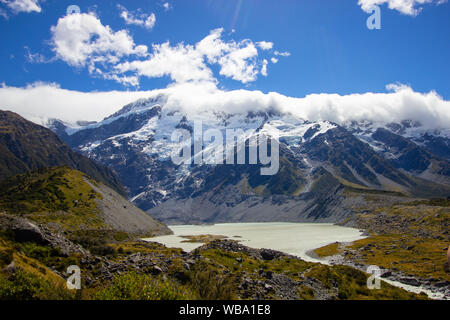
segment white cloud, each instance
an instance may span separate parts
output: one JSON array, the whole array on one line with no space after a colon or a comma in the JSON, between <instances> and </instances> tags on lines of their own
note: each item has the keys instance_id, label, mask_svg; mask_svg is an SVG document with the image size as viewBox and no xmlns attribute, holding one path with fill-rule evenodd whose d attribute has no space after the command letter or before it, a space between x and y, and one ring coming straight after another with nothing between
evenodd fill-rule
<instances>
[{"instance_id":1,"label":"white cloud","mask_svg":"<svg viewBox=\"0 0 450 320\"><path fill-rule=\"evenodd\" d=\"M23 47L26 51L25 57L28 62L31 63L35 63L39 64L50 63L54 61L56 59L54 58L47 58L43 55L39 53L33 53L28 46Z\"/></svg>"},{"instance_id":2,"label":"white cloud","mask_svg":"<svg viewBox=\"0 0 450 320\"><path fill-rule=\"evenodd\" d=\"M258 56L258 52L252 41L247 42L241 42L242 46L234 47L230 52L219 58L218 63L221 67L220 74L238 81L245 83L251 82L256 80L259 73L257 69L257 62L256 57Z\"/></svg>"},{"instance_id":3,"label":"white cloud","mask_svg":"<svg viewBox=\"0 0 450 320\"><path fill-rule=\"evenodd\" d=\"M91 120L99 120L103 118L107 115L118 110L125 105L149 94L145 92L127 91L91 92L87 93L76 91L62 89L56 84L40 83L36 83L23 88L5 86L0 87L0 110L10 110L18 113L28 119L39 123L43 123L48 119L55 118L71 122L75 122L82 119Z\"/></svg>"},{"instance_id":4,"label":"white cloud","mask_svg":"<svg viewBox=\"0 0 450 320\"><path fill-rule=\"evenodd\" d=\"M273 57L272 56L271 61L273 64L279 63L278 62L279 60L277 58Z\"/></svg>"},{"instance_id":5,"label":"white cloud","mask_svg":"<svg viewBox=\"0 0 450 320\"><path fill-rule=\"evenodd\" d=\"M168 76L174 81L180 83L190 81L213 81L214 79L211 70L205 65L203 57L193 46L180 44L176 46L171 46L169 42L158 45L153 45L153 52L147 60L137 60L118 64L115 68L118 74L130 72L134 72L139 76L143 76L151 78Z\"/></svg>"},{"instance_id":6,"label":"white cloud","mask_svg":"<svg viewBox=\"0 0 450 320\"><path fill-rule=\"evenodd\" d=\"M126 24L131 25L135 25L143 27L149 30L153 29L156 23L156 17L154 13L147 14L138 12L130 12L124 7L120 5L117 5L118 7L121 11L120 15L123 20L124 20Z\"/></svg>"},{"instance_id":7,"label":"white cloud","mask_svg":"<svg viewBox=\"0 0 450 320\"><path fill-rule=\"evenodd\" d=\"M211 31L209 35L199 42L196 46L196 51L205 56L210 64L219 64L221 68L219 74L244 83L252 82L256 80L259 73L258 68L258 51L255 44L250 40L244 40L237 42L233 40L225 42L221 39L224 30L220 28Z\"/></svg>"},{"instance_id":8,"label":"white cloud","mask_svg":"<svg viewBox=\"0 0 450 320\"><path fill-rule=\"evenodd\" d=\"M265 42L255 43L248 39L238 41L230 40L225 42L222 38L224 29L213 29L209 35L194 45L179 43L172 46L169 41L161 44L153 44L151 54L146 45L136 45L133 39L126 30L113 31L109 26L104 26L94 13L69 15L59 19L57 25L51 28L53 48L58 58L75 67L87 67L91 75L115 81L125 85L138 87L140 77L156 78L168 76L176 83L195 82L202 82L206 81L216 84L217 80L214 76L211 65L220 65L219 74L243 83L255 81L260 73L267 77L267 59L259 57L258 48L263 47L267 49L273 47L273 43Z\"/></svg>"},{"instance_id":9,"label":"white cloud","mask_svg":"<svg viewBox=\"0 0 450 320\"><path fill-rule=\"evenodd\" d=\"M163 7L165 11L168 11L172 9L173 8L171 4L168 2L166 2L162 4L162 8Z\"/></svg>"},{"instance_id":10,"label":"white cloud","mask_svg":"<svg viewBox=\"0 0 450 320\"><path fill-rule=\"evenodd\" d=\"M389 9L398 11L406 15L417 16L421 12L422 8L421 6L425 4L429 4L433 3L437 5L447 2L447 0L358 0L358 3L365 12L371 12L371 7L374 5L378 5L387 4Z\"/></svg>"},{"instance_id":11,"label":"white cloud","mask_svg":"<svg viewBox=\"0 0 450 320\"><path fill-rule=\"evenodd\" d=\"M111 65L116 65L122 58L131 56L142 57L148 55L148 48L144 45L136 45L133 39L126 30L120 30L115 32L108 26L104 26L98 18L92 13L88 14L74 14L68 15L59 19L56 26L51 27L53 49L57 57L72 66L79 67L83 67L87 66L90 74L103 76L106 78L113 78L122 83L126 82L127 77L121 77L118 75L111 75L109 72Z\"/></svg>"},{"instance_id":12,"label":"white cloud","mask_svg":"<svg viewBox=\"0 0 450 320\"><path fill-rule=\"evenodd\" d=\"M0 0L0 3L2 3L8 7L15 14L23 12L28 13L32 12L36 12L40 13L42 10L38 0Z\"/></svg>"},{"instance_id":13,"label":"white cloud","mask_svg":"<svg viewBox=\"0 0 450 320\"><path fill-rule=\"evenodd\" d=\"M263 64L261 70L261 74L266 77L267 77L268 74L267 69L268 62L265 58L263 61Z\"/></svg>"},{"instance_id":14,"label":"white cloud","mask_svg":"<svg viewBox=\"0 0 450 320\"><path fill-rule=\"evenodd\" d=\"M203 110L215 110L225 112L232 112L263 111L274 108L283 112L289 112L297 116L310 121L327 120L342 124L353 120L357 121L368 120L377 123L383 123L398 122L404 120L415 120L421 122L426 128L450 128L450 101L443 100L436 92L423 93L415 92L407 85L387 85L388 93L370 93L341 95L335 94L310 94L303 98L290 97L274 92L266 94L259 91L239 90L227 91L188 84L173 87L160 91L168 94L167 108L174 108L182 107L194 116L198 114Z\"/></svg>"},{"instance_id":15,"label":"white cloud","mask_svg":"<svg viewBox=\"0 0 450 320\"><path fill-rule=\"evenodd\" d=\"M273 48L274 44L273 42L261 41L256 43L258 47L259 47L263 50L269 50Z\"/></svg>"},{"instance_id":16,"label":"white cloud","mask_svg":"<svg viewBox=\"0 0 450 320\"><path fill-rule=\"evenodd\" d=\"M310 94L303 98L288 97L275 92L265 94L259 91L238 90L230 91L222 91L209 82L203 83L185 83L158 90L129 92L130 91L94 92L86 93L62 89L53 84L36 84L23 88L0 86L0 109L15 111L33 121L42 118L57 118L71 122L79 120L100 120L117 111L123 106L140 98L146 98L162 94L167 94L167 108L172 109L181 108L194 116L205 110L235 113L251 111L263 111L272 108L291 113L307 120L328 120L341 124L350 121L367 120L380 123L398 122L402 120L417 120L428 128L450 128L450 101L443 100L436 92L419 93L404 85L388 85L389 92L341 95L335 94Z\"/></svg>"}]
</instances>

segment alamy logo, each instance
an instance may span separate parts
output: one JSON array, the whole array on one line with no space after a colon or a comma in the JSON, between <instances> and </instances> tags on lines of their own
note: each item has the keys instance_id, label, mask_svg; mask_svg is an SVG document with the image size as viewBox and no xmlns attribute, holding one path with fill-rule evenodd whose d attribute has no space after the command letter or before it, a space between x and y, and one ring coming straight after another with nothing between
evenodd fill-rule
<instances>
[{"instance_id":1,"label":"alamy logo","mask_svg":"<svg viewBox=\"0 0 450 320\"><path fill-rule=\"evenodd\" d=\"M262 133L256 133L255 130L229 129L222 130L216 129L209 129L203 132L203 125L202 121L194 121L193 137L191 131L184 129L178 129L173 132L171 138L172 142L180 144L180 148L176 148L171 155L172 162L177 165L218 165L222 164L233 165L235 164L242 165L246 164L267 166L261 168L260 173L265 176L278 174L279 168L279 141L276 133L271 133L270 137Z\"/></svg>"},{"instance_id":2,"label":"alamy logo","mask_svg":"<svg viewBox=\"0 0 450 320\"><path fill-rule=\"evenodd\" d=\"M374 265L368 266L367 273L371 275L367 280L367 285L368 289L373 290L380 290L381 288L381 282L380 278L381 274L381 270L378 266Z\"/></svg>"},{"instance_id":3,"label":"alamy logo","mask_svg":"<svg viewBox=\"0 0 450 320\"><path fill-rule=\"evenodd\" d=\"M71 274L67 280L66 283L68 289L71 290L80 290L81 288L81 271L79 267L75 265L72 265L67 268L67 274Z\"/></svg>"},{"instance_id":4,"label":"alamy logo","mask_svg":"<svg viewBox=\"0 0 450 320\"><path fill-rule=\"evenodd\" d=\"M75 5L71 5L67 8L66 12L68 17L68 21L67 28L73 30L77 30L81 28L81 15L80 17L81 10L79 6Z\"/></svg>"},{"instance_id":5,"label":"alamy logo","mask_svg":"<svg viewBox=\"0 0 450 320\"><path fill-rule=\"evenodd\" d=\"M376 5L373 5L366 11L372 14L369 16L366 22L367 27L369 30L373 30L375 29L380 30L381 28L381 11L380 7Z\"/></svg>"}]
</instances>

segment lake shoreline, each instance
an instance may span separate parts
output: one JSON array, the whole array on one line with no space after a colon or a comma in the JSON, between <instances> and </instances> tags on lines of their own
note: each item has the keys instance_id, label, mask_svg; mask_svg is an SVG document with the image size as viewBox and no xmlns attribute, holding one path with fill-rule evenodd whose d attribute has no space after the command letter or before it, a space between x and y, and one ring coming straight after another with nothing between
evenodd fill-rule
<instances>
[{"instance_id":1,"label":"lake shoreline","mask_svg":"<svg viewBox=\"0 0 450 320\"><path fill-rule=\"evenodd\" d=\"M298 257L306 261L330 265L343 265L352 267L364 272L367 272L367 266L347 259L343 256L338 254L328 257L321 257L315 253L316 249L335 243L351 243L357 240L363 239L368 237L368 233L364 230L354 228L344 227L328 223L319 223L255 222L253 223L230 223L187 225L168 226L174 231L174 235L145 239L145 241L156 242L160 243L169 247L177 247L190 252L206 243L202 239L214 238L219 236L224 239L236 241L246 246L256 249L268 249L275 250ZM282 232L284 228L296 230L297 225L300 232L306 227L323 227L325 233L327 237L321 240L317 240L315 244L310 242L308 247L303 247L297 252L291 248L287 247L283 250L283 246L276 243L269 243L269 245L259 246L262 242L252 240L246 227L260 228L263 230L272 229L263 236L267 237L271 233ZM392 270L383 269L381 280L393 285L414 293L424 292L432 299L445 299L445 294L444 290L426 282L426 280L417 278L409 278ZM330 230L334 229L343 232L350 232L352 239L347 239L347 241L338 241L327 233L327 228ZM192 241L186 241L186 238L195 239L199 238L198 242ZM301 240L301 236L290 241ZM244 236L238 233L244 231Z\"/></svg>"},{"instance_id":2,"label":"lake shoreline","mask_svg":"<svg viewBox=\"0 0 450 320\"><path fill-rule=\"evenodd\" d=\"M194 237L207 235L224 236L231 240L236 240L245 245L257 249L265 248L283 252L300 257L306 261L315 262L321 262L309 256L306 252L337 241L355 241L365 238L362 231L354 228L339 226L329 223L300 223L278 222L259 222L257 223L228 223L209 225L188 225L168 226L175 233L171 235L145 239L145 241L158 242L169 247L176 247L181 248L186 251L191 251L201 246L203 243L184 242L186 236Z\"/></svg>"},{"instance_id":3,"label":"lake shoreline","mask_svg":"<svg viewBox=\"0 0 450 320\"><path fill-rule=\"evenodd\" d=\"M393 270L380 268L380 275L379 279L397 287L404 289L410 292L418 294L422 292L426 294L430 299L439 300L449 300L450 298L446 293L445 287L430 283L429 280L420 278L416 276L406 275L401 272ZM367 272L368 265L363 264L347 259L344 255L337 254L323 259L322 263L332 266L339 265L349 266L364 272Z\"/></svg>"}]
</instances>

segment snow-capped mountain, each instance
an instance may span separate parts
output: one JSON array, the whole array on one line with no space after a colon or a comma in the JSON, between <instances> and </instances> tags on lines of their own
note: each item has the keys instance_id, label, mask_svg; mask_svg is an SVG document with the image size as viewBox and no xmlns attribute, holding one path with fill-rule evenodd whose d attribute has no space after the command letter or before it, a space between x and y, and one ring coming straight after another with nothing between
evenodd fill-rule
<instances>
[{"instance_id":1,"label":"snow-capped mountain","mask_svg":"<svg viewBox=\"0 0 450 320\"><path fill-rule=\"evenodd\" d=\"M427 130L418 122L406 120L399 123L392 123L376 125L369 122L361 123L352 123L346 126L349 131L362 141L368 144L376 151L392 162L396 167L404 170L416 176L438 182L443 183L448 185L448 178L450 174L449 160L450 160L450 129L441 129Z\"/></svg>"},{"instance_id":2,"label":"snow-capped mountain","mask_svg":"<svg viewBox=\"0 0 450 320\"><path fill-rule=\"evenodd\" d=\"M427 130L418 123L406 120L400 123L376 124L368 121L338 124L327 121L310 121L273 109L255 112L247 111L230 113L207 110L188 112L182 108L166 107L167 97L162 94L148 99L142 99L126 106L116 113L99 122L77 127L68 127L57 120L48 125L75 149L95 160L108 166L116 171L127 189L130 199L141 208L170 223L180 222L245 221L279 220L294 221L309 219L332 220L334 216L347 214L341 207L342 198L336 193L347 187L356 190L374 190L421 197L450 195L450 130ZM261 165L176 165L171 160L171 155L180 148L181 144L171 140L174 131L181 128L193 134L195 125L200 121L204 132L210 129L218 130L225 136L227 130L242 130L239 139L248 142L252 135L278 137L280 142L280 168L275 176L260 176ZM194 147L192 157L196 156Z\"/></svg>"}]
</instances>

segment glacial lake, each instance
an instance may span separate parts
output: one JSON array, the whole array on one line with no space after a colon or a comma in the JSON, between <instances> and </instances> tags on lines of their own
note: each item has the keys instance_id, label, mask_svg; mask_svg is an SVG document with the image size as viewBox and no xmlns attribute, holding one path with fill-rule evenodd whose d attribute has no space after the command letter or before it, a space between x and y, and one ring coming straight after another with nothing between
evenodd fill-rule
<instances>
[{"instance_id":1,"label":"glacial lake","mask_svg":"<svg viewBox=\"0 0 450 320\"><path fill-rule=\"evenodd\" d=\"M306 261L323 263L328 264L327 259L323 260L317 260L307 254L308 251L336 242L350 242L366 238L358 229L338 226L332 224L312 223L226 223L228 224L205 225L191 225L169 226L174 233L174 235L143 239L147 241L162 243L168 247L181 248L186 251L191 251L204 244L184 242L188 239L181 236L212 235L225 236L232 240L240 241L243 245L258 249L264 248L271 249L287 253L301 258ZM421 287L415 287L391 280L383 279L383 280L393 285L415 293L425 292L431 299L446 299L441 293L434 293Z\"/></svg>"},{"instance_id":2,"label":"glacial lake","mask_svg":"<svg viewBox=\"0 0 450 320\"><path fill-rule=\"evenodd\" d=\"M365 238L358 229L338 226L332 224L300 223L232 223L209 225L190 225L168 226L175 233L173 235L144 239L148 241L161 243L169 247L180 248L189 252L202 245L202 243L196 243L182 242L188 240L181 236L213 235L225 236L232 240L236 240L246 246L258 249L264 248L276 250L297 256L307 261L315 262L319 261L307 255L308 251L336 242L349 242Z\"/></svg>"}]
</instances>

